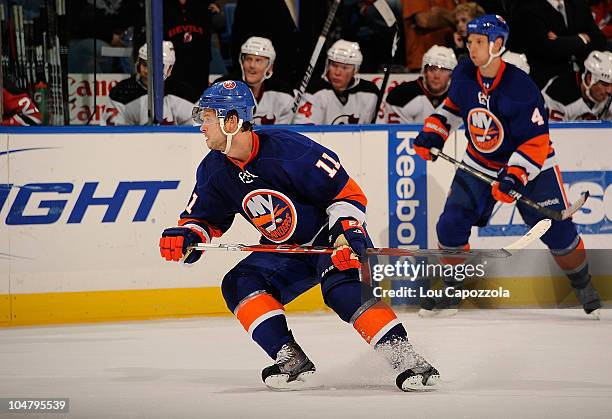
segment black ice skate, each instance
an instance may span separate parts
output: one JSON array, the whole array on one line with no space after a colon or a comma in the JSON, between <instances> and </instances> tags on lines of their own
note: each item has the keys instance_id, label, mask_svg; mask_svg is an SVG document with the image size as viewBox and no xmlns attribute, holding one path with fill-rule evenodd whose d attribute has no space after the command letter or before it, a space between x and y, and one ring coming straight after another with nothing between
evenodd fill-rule
<instances>
[{"instance_id":1,"label":"black ice skate","mask_svg":"<svg viewBox=\"0 0 612 419\"><path fill-rule=\"evenodd\" d=\"M440 375L438 371L417 352L409 341L405 337L397 340L377 345L376 350L384 356L393 368L399 373L396 378L396 384L399 389L407 392L412 391L419 392L435 390L439 388L440 380Z\"/></svg>"},{"instance_id":2,"label":"black ice skate","mask_svg":"<svg viewBox=\"0 0 612 419\"><path fill-rule=\"evenodd\" d=\"M396 379L396 384L398 388L405 392L416 391L431 391L437 389L440 381L440 374L433 366L429 366L429 368L423 371L419 372L412 369L409 369L399 374Z\"/></svg>"},{"instance_id":3,"label":"black ice skate","mask_svg":"<svg viewBox=\"0 0 612 419\"><path fill-rule=\"evenodd\" d=\"M599 296L597 292L590 281L589 281L585 287L581 289L574 288L574 292L578 300L582 305L584 310L588 316L594 319L600 319L601 304Z\"/></svg>"},{"instance_id":4,"label":"black ice skate","mask_svg":"<svg viewBox=\"0 0 612 419\"><path fill-rule=\"evenodd\" d=\"M442 290L437 290L437 292L442 294L432 297L425 297L421 298L420 303L421 308L417 314L421 317L447 317L457 314L459 305L462 298L451 296L456 290L460 290L464 287L462 282L455 282L451 284L445 283Z\"/></svg>"},{"instance_id":5,"label":"black ice skate","mask_svg":"<svg viewBox=\"0 0 612 419\"><path fill-rule=\"evenodd\" d=\"M290 342L282 346L277 354L276 363L263 369L262 374L262 380L270 389L280 391L304 390L322 387L315 381L316 371L315 367L297 343Z\"/></svg>"}]
</instances>

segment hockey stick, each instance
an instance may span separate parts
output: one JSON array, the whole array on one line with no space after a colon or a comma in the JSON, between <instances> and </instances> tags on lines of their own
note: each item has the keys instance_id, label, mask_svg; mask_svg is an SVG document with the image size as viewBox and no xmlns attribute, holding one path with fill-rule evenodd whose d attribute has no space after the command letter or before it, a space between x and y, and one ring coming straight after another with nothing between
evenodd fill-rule
<instances>
[{"instance_id":1,"label":"hockey stick","mask_svg":"<svg viewBox=\"0 0 612 419\"><path fill-rule=\"evenodd\" d=\"M533 208L547 217L559 221L567 220L581 208L589 197L589 191L586 191L576 202L572 203L570 207L560 211L553 210L549 208L544 207L531 199L514 190L510 190L508 194L516 200ZM498 180L482 172L454 159L436 148L431 148L431 154L440 157L456 166L458 168L491 185L498 181Z\"/></svg>"},{"instance_id":2,"label":"hockey stick","mask_svg":"<svg viewBox=\"0 0 612 419\"><path fill-rule=\"evenodd\" d=\"M367 248L367 256L373 256L377 255L384 256L393 256L400 257L404 256L421 257L433 257L450 256L470 258L475 256L479 256L489 258L506 258L512 255L511 250L518 250L523 249L546 233L551 225L551 220L545 219L539 222L524 235L509 245L499 249L487 250L437 249L414 249L392 248ZM331 254L335 250L333 247L317 246L291 245L277 245L257 244L253 245L237 244L200 243L188 247L184 259L194 250L205 251L209 250L230 251L261 252L303 254Z\"/></svg>"},{"instance_id":3,"label":"hockey stick","mask_svg":"<svg viewBox=\"0 0 612 419\"><path fill-rule=\"evenodd\" d=\"M341 0L334 0L326 20L322 31L318 39L303 77L296 92L291 110L293 114L293 118L294 120L300 102L305 91L308 85L322 49L326 41L327 36L334 19L337 10Z\"/></svg>"},{"instance_id":4,"label":"hockey stick","mask_svg":"<svg viewBox=\"0 0 612 419\"><path fill-rule=\"evenodd\" d=\"M376 123L377 119L390 75L391 70L397 49L399 40L399 26L394 14L385 0L375 0L374 6L385 21L388 27L395 27L390 59L384 70L384 74L382 84L378 95L374 114L371 121L372 124Z\"/></svg>"}]
</instances>

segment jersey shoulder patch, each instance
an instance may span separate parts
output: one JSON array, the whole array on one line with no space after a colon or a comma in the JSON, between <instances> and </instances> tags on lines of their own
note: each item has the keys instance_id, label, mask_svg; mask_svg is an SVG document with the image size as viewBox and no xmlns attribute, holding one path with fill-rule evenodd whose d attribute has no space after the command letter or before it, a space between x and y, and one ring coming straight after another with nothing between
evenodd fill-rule
<instances>
[{"instance_id":1,"label":"jersey shoulder patch","mask_svg":"<svg viewBox=\"0 0 612 419\"><path fill-rule=\"evenodd\" d=\"M378 94L380 90L376 85L376 84L368 80L360 79L358 84L352 89L351 90L355 92L372 93L376 95L378 95Z\"/></svg>"},{"instance_id":2,"label":"jersey shoulder patch","mask_svg":"<svg viewBox=\"0 0 612 419\"><path fill-rule=\"evenodd\" d=\"M284 81L273 76L271 78L264 81L264 91L274 91L289 94L287 95L293 96L293 92L290 86Z\"/></svg>"},{"instance_id":3,"label":"jersey shoulder patch","mask_svg":"<svg viewBox=\"0 0 612 419\"><path fill-rule=\"evenodd\" d=\"M506 65L506 67L499 87L508 99L515 103L533 103L543 99L541 97L541 91L528 74L513 65Z\"/></svg>"},{"instance_id":4,"label":"jersey shoulder patch","mask_svg":"<svg viewBox=\"0 0 612 419\"><path fill-rule=\"evenodd\" d=\"M413 100L417 97L425 94L420 84L415 80L407 82L403 82L390 91L386 98L386 102L394 106L398 106L402 107Z\"/></svg>"},{"instance_id":5,"label":"jersey shoulder patch","mask_svg":"<svg viewBox=\"0 0 612 419\"><path fill-rule=\"evenodd\" d=\"M580 88L576 80L576 74L572 72L573 73L565 73L558 76L553 79L550 84L546 87L545 92L550 98L566 106L577 101L581 98L581 93Z\"/></svg>"},{"instance_id":6,"label":"jersey shoulder patch","mask_svg":"<svg viewBox=\"0 0 612 419\"><path fill-rule=\"evenodd\" d=\"M262 160L290 161L299 159L311 149L316 143L309 138L303 135L290 130L275 128L265 128L256 132L259 137L260 144L259 159Z\"/></svg>"},{"instance_id":7,"label":"jersey shoulder patch","mask_svg":"<svg viewBox=\"0 0 612 419\"><path fill-rule=\"evenodd\" d=\"M114 101L123 104L127 104L147 94L146 90L141 84L136 81L135 74L129 78L123 80L118 83L110 90L109 97Z\"/></svg>"},{"instance_id":8,"label":"jersey shoulder patch","mask_svg":"<svg viewBox=\"0 0 612 419\"><path fill-rule=\"evenodd\" d=\"M186 83L178 79L170 77L165 81L165 95L173 95L181 98L193 103L198 100L200 93L196 92Z\"/></svg>"},{"instance_id":9,"label":"jersey shoulder patch","mask_svg":"<svg viewBox=\"0 0 612 419\"><path fill-rule=\"evenodd\" d=\"M313 80L312 78L306 90L307 93L314 94L323 90L333 90L332 86L329 82L322 78L318 77L317 77Z\"/></svg>"}]
</instances>

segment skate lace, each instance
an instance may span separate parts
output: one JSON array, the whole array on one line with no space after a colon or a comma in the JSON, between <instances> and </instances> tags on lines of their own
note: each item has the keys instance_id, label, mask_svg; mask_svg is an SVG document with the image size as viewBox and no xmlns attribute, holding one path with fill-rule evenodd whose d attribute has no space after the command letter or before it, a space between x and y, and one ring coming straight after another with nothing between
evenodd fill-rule
<instances>
[{"instance_id":1,"label":"skate lace","mask_svg":"<svg viewBox=\"0 0 612 419\"><path fill-rule=\"evenodd\" d=\"M276 359L276 364L281 365L285 364L286 363L291 359L293 355L293 351L292 348L285 344L282 348L278 351Z\"/></svg>"}]
</instances>

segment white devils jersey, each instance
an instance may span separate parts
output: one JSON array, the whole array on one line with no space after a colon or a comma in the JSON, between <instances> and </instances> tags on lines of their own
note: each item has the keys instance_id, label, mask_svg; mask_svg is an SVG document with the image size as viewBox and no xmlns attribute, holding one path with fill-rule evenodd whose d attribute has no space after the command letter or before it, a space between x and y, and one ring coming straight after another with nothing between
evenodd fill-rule
<instances>
[{"instance_id":1,"label":"white devils jersey","mask_svg":"<svg viewBox=\"0 0 612 419\"><path fill-rule=\"evenodd\" d=\"M399 123L406 124L422 124L427 117L435 112L447 96L446 92L439 96L433 96L426 88L423 81L423 77L420 77L416 80L402 83L389 92L384 104L384 123L395 124Z\"/></svg>"},{"instance_id":2,"label":"white devils jersey","mask_svg":"<svg viewBox=\"0 0 612 419\"><path fill-rule=\"evenodd\" d=\"M294 122L300 124L332 125L343 124L367 124L371 123L375 110L379 90L374 83L364 80L358 80L348 89L342 92L336 92L328 81L321 79L312 82L303 97Z\"/></svg>"},{"instance_id":3,"label":"white devils jersey","mask_svg":"<svg viewBox=\"0 0 612 419\"><path fill-rule=\"evenodd\" d=\"M255 97L256 106L253 112L253 124L259 126L279 124L291 124L293 117L291 110L293 103L294 96L291 88L282 81L273 76L271 78L263 81L263 86L259 97ZM231 73L217 79L215 82L230 80L241 80L246 82L239 73Z\"/></svg>"},{"instance_id":4,"label":"white devils jersey","mask_svg":"<svg viewBox=\"0 0 612 419\"><path fill-rule=\"evenodd\" d=\"M109 96L118 111L118 113L112 122L116 125L144 125L148 124L148 96L147 91L140 81L134 75L129 78L121 81L111 90ZM173 82L169 78L165 84L165 93L163 105L163 125L192 125L192 121L191 114L194 104L182 97L187 97L186 87L177 82Z\"/></svg>"},{"instance_id":5,"label":"white devils jersey","mask_svg":"<svg viewBox=\"0 0 612 419\"><path fill-rule=\"evenodd\" d=\"M255 125L292 124L293 114L291 110L294 97L290 88L273 79L263 81L263 92L260 98L256 98L256 105L254 110L253 121Z\"/></svg>"},{"instance_id":6,"label":"white devils jersey","mask_svg":"<svg viewBox=\"0 0 612 419\"><path fill-rule=\"evenodd\" d=\"M612 121L612 108L611 106L612 98L609 97L607 101L599 103L594 103L583 98L580 87L581 81L580 74L574 73L566 73L551 79L542 91L548 112L550 121L566 121L597 120Z\"/></svg>"}]
</instances>

